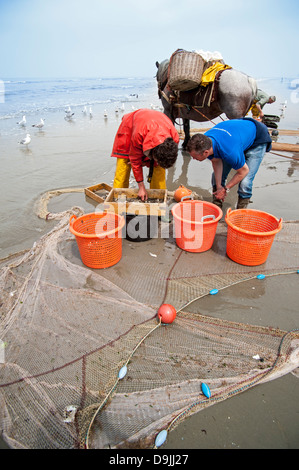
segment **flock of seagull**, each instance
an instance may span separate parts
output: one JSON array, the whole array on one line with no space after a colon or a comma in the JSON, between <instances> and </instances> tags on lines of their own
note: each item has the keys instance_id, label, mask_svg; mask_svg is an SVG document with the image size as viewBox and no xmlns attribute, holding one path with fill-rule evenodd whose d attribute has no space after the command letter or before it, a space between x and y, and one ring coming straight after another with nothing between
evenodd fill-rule
<instances>
[{"instance_id":1,"label":"flock of seagull","mask_svg":"<svg viewBox=\"0 0 299 470\"><path fill-rule=\"evenodd\" d=\"M68 121L72 120L75 114L69 105L65 110L65 115L64 119ZM31 136L28 132L25 137L18 143L27 147L31 141ZM91 119L93 116L93 111L91 106L87 110L87 106L84 106L82 112L84 116L90 115L89 116ZM41 118L39 123L31 125L36 129L40 130L44 127L45 123L45 119ZM117 116L119 112L125 112L125 107L124 103L119 107L115 107L115 113ZM26 127L27 123L26 117L27 116L23 115L22 120L16 123L22 127ZM108 119L108 113L105 108L103 116L105 120ZM158 106L151 103L151 108L154 109L163 109ZM139 109L131 106L132 111Z\"/></svg>"},{"instance_id":2,"label":"flock of seagull","mask_svg":"<svg viewBox=\"0 0 299 470\"><path fill-rule=\"evenodd\" d=\"M31 135L28 133L27 133L25 138L20 141L19 144L27 146L30 144L31 140ZM45 119L41 118L40 122L37 124L31 126L40 130L44 127L45 121ZM22 127L26 127L27 122L26 117L27 116L23 115L22 120L16 123Z\"/></svg>"},{"instance_id":3,"label":"flock of seagull","mask_svg":"<svg viewBox=\"0 0 299 470\"><path fill-rule=\"evenodd\" d=\"M69 105L65 110L65 120L70 121L72 120L75 114ZM31 134L27 133L25 138L20 141L19 144L27 146L31 143ZM90 115L89 116L91 119L93 116L93 111L91 106L87 110L87 106L84 106L82 112L84 116ZM40 130L44 127L45 123L45 119L41 118L40 123L35 124L31 126ZM20 121L16 123L22 127L26 127L27 122L25 114ZM118 115L119 111L123 113L125 110L124 102L120 107L115 107L115 115ZM281 117L284 117L284 112L287 106L287 101L283 102L285 103L281 103ZM155 105L152 103L150 104L151 109L158 109L162 111L163 109L161 105ZM105 120L108 119L108 113L105 108L103 116ZM131 106L132 111L139 109ZM138 95L131 95L137 97L138 99Z\"/></svg>"}]
</instances>

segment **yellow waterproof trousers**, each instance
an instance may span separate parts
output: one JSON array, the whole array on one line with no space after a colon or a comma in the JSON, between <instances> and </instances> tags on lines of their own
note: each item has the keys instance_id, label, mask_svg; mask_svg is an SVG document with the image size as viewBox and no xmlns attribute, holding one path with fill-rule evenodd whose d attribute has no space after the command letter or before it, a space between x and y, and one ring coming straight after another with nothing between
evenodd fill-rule
<instances>
[{"instance_id":1,"label":"yellow waterproof trousers","mask_svg":"<svg viewBox=\"0 0 299 470\"><path fill-rule=\"evenodd\" d=\"M116 168L113 186L115 188L129 188L129 181L131 169L131 166L128 159L122 158L116 158L117 162L116 163ZM154 166L153 174L150 185L150 189L166 189L166 184L165 169L159 166Z\"/></svg>"},{"instance_id":2,"label":"yellow waterproof trousers","mask_svg":"<svg viewBox=\"0 0 299 470\"><path fill-rule=\"evenodd\" d=\"M259 109L256 106L257 101L255 100L252 105L248 112L248 114L250 110L252 114L252 117L256 119L259 117L260 113Z\"/></svg>"}]
</instances>

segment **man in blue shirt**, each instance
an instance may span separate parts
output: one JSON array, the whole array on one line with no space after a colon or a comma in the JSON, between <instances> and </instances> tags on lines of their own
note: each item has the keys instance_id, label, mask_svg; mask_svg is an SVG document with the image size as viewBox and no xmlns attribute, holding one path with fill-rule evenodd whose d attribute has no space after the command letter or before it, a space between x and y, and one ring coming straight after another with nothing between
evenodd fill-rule
<instances>
[{"instance_id":1,"label":"man in blue shirt","mask_svg":"<svg viewBox=\"0 0 299 470\"><path fill-rule=\"evenodd\" d=\"M213 192L213 202L221 207L224 200L227 194L232 187L238 184L238 198L237 209L246 208L252 195L253 180L258 170L265 153L270 151L272 142L267 127L260 122L250 118L245 118L241 119L228 120L218 124L204 134L194 134L187 145L187 149L191 156L198 161L202 161L208 158L211 160L214 172L212 176ZM235 173L228 183L225 182L231 169L235 169Z\"/></svg>"}]
</instances>

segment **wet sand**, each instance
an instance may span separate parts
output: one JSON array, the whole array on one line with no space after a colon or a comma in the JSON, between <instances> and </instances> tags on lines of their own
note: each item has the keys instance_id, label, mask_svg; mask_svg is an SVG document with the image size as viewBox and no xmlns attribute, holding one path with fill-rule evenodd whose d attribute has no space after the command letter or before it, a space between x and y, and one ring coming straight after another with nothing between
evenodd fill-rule
<instances>
[{"instance_id":1,"label":"wet sand","mask_svg":"<svg viewBox=\"0 0 299 470\"><path fill-rule=\"evenodd\" d=\"M0 143L3 171L3 183L0 191L2 203L0 217L2 228L1 258L20 250L30 248L34 242L55 225L55 221L47 221L37 218L34 211L41 194L49 190L68 187L85 187L102 182L113 183L115 163L109 156L119 120L115 117L106 123L100 115L91 122L78 121L71 124L62 121L61 126L56 126L56 116L43 134L36 132L35 139L29 149L20 149L16 143L16 136L2 137ZM163 449L205 449L251 448L258 449L299 448L298 400L299 382L295 375L288 374L283 377L254 388L200 412L186 420L170 433ZM292 275L269 278L263 286L262 292L242 283L227 290L225 300L213 299L214 305L203 299L193 306L205 314L222 315L235 321L279 327L286 330L298 328L298 277ZM299 220L299 213L297 204L299 191L299 162L271 154L266 154L254 184L253 202L250 207L268 212L285 221ZM180 151L176 166L167 172L167 189L173 192L180 183L195 191L206 200L211 201L211 162L195 163L185 152ZM48 207L51 212L60 212L77 204L87 212L93 212L97 205L82 193L63 195L51 200ZM223 212L236 203L236 191L232 190L224 205ZM287 129L299 127L293 119L282 121L283 128ZM296 143L298 138L282 136L281 141ZM148 242L144 242L144 250L148 250ZM192 123L191 127L198 127L198 123ZM271 107L271 113L279 110Z\"/></svg>"},{"instance_id":2,"label":"wet sand","mask_svg":"<svg viewBox=\"0 0 299 470\"><path fill-rule=\"evenodd\" d=\"M189 418L170 433L165 448L204 449L298 449L299 445L298 399L299 387L298 377L291 373L264 384L259 384L244 392L223 402L210 407ZM253 281L247 281L229 288L222 294L221 299L208 297L199 300L193 308L202 314L214 316L248 324L278 327L287 331L298 328L298 274L269 277L266 284L261 285Z\"/></svg>"}]
</instances>

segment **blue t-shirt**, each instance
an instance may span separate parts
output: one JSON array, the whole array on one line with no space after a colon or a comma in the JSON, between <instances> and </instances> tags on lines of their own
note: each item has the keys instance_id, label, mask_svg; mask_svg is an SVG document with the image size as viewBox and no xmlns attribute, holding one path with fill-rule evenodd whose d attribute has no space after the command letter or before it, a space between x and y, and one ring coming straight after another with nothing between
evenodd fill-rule
<instances>
[{"instance_id":1,"label":"blue t-shirt","mask_svg":"<svg viewBox=\"0 0 299 470\"><path fill-rule=\"evenodd\" d=\"M213 155L209 157L209 159L216 158L220 158L226 161L233 169L237 170L243 167L245 163L245 157L244 152L254 144L257 132L255 123L248 119L235 119L231 120L228 120L218 124L204 134L212 139L213 147Z\"/></svg>"}]
</instances>

